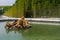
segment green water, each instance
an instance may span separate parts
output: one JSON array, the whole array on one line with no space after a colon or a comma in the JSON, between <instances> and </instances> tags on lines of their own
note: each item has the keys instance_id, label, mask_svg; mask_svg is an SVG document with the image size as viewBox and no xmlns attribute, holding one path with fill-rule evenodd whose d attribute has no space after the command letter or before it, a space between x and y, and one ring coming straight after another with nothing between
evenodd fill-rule
<instances>
[{"instance_id":1,"label":"green water","mask_svg":"<svg viewBox=\"0 0 60 40\"><path fill-rule=\"evenodd\" d=\"M51 26L53 25L49 25L37 24L32 24L32 28L30 29L17 30L10 30L10 31L5 29L4 26L5 26L5 22L0 22L0 40L60 40L60 26L56 25L58 26L55 25Z\"/></svg>"}]
</instances>

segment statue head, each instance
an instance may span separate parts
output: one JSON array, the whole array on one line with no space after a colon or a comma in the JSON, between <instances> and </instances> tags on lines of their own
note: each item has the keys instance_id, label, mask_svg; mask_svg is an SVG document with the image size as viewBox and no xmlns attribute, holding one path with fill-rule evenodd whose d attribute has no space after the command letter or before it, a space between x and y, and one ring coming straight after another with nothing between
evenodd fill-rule
<instances>
[{"instance_id":1,"label":"statue head","mask_svg":"<svg viewBox=\"0 0 60 40\"><path fill-rule=\"evenodd\" d=\"M23 19L24 19L24 15L23 17L20 18Z\"/></svg>"}]
</instances>

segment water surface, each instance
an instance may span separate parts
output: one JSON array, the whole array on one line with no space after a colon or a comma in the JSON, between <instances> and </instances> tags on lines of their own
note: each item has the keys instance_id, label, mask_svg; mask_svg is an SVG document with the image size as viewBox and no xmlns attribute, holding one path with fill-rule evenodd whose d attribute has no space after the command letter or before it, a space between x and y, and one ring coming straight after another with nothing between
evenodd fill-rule
<instances>
[{"instance_id":1,"label":"water surface","mask_svg":"<svg viewBox=\"0 0 60 40\"><path fill-rule=\"evenodd\" d=\"M31 23L32 27L31 29L27 29L15 30L10 30L10 31L5 29L4 27L6 22L0 22L0 40L60 40L60 26L58 25L50 25L38 24L32 24Z\"/></svg>"}]
</instances>

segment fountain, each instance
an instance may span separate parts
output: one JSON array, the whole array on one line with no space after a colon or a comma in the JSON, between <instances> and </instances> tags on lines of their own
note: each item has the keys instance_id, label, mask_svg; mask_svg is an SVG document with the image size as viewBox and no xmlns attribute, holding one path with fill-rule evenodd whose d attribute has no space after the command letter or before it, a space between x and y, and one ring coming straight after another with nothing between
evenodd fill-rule
<instances>
[{"instance_id":1,"label":"fountain","mask_svg":"<svg viewBox=\"0 0 60 40\"><path fill-rule=\"evenodd\" d=\"M8 29L17 29L28 28L26 29L31 28L31 26L28 22L28 20L27 22L23 16L22 18L18 20L14 20L11 24L11 21L10 24L8 20L6 23L5 28Z\"/></svg>"}]
</instances>

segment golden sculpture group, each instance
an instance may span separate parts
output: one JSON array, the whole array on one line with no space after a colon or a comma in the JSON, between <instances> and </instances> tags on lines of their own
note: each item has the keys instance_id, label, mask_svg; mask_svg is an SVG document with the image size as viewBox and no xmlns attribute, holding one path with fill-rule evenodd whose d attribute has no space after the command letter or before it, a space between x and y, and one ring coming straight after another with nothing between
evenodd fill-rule
<instances>
[{"instance_id":1,"label":"golden sculpture group","mask_svg":"<svg viewBox=\"0 0 60 40\"><path fill-rule=\"evenodd\" d=\"M26 21L24 17L21 17L21 19L15 20L11 23L8 21L6 23L5 28L8 29L18 29L27 28L31 28L31 26L28 22L27 19Z\"/></svg>"}]
</instances>

